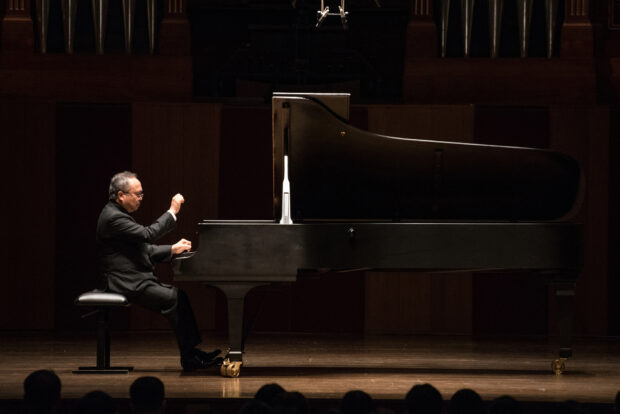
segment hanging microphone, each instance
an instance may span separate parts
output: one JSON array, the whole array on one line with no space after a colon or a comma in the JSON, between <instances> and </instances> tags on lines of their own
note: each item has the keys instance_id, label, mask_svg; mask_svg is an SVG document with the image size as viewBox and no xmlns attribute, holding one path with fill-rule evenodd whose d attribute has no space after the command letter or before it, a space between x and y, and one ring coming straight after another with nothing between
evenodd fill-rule
<instances>
[{"instance_id":1,"label":"hanging microphone","mask_svg":"<svg viewBox=\"0 0 620 414\"><path fill-rule=\"evenodd\" d=\"M317 11L318 19L318 20L315 27L318 28L320 27L325 19L329 13L329 8L328 6L319 11Z\"/></svg>"}]
</instances>

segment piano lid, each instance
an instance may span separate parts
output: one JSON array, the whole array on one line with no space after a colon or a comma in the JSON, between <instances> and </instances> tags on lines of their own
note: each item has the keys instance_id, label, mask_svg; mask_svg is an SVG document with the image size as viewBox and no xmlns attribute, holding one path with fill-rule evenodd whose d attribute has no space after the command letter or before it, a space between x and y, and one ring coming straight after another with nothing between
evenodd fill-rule
<instances>
[{"instance_id":1,"label":"piano lid","mask_svg":"<svg viewBox=\"0 0 620 414\"><path fill-rule=\"evenodd\" d=\"M348 122L349 94L276 93L272 99L273 172L274 220L280 220L284 156L288 154L291 210L293 221L336 220L506 220L519 221L566 219L577 210L581 201L582 178L579 164L572 158L551 150L401 138L376 134L353 127Z\"/></svg>"}]
</instances>

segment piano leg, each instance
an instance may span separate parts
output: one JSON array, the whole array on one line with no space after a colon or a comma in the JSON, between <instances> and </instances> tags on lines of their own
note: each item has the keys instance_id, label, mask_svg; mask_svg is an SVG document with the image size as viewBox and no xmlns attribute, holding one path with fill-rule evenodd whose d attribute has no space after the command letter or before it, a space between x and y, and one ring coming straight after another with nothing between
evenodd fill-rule
<instances>
[{"instance_id":1,"label":"piano leg","mask_svg":"<svg viewBox=\"0 0 620 414\"><path fill-rule=\"evenodd\" d=\"M266 283L246 282L218 282L209 284L218 288L224 293L227 299L229 340L230 346L220 370L221 376L232 377L238 377L243 363L244 339L243 321L244 313L244 302L246 294L252 289Z\"/></svg>"},{"instance_id":2,"label":"piano leg","mask_svg":"<svg viewBox=\"0 0 620 414\"><path fill-rule=\"evenodd\" d=\"M572 338L574 319L574 307L575 285L575 279L570 280L556 280L552 282L554 294L556 298L557 308L556 327L559 338L559 357L552 361L552 368L556 375L562 374L565 369L565 363L568 358L572 356Z\"/></svg>"}]
</instances>

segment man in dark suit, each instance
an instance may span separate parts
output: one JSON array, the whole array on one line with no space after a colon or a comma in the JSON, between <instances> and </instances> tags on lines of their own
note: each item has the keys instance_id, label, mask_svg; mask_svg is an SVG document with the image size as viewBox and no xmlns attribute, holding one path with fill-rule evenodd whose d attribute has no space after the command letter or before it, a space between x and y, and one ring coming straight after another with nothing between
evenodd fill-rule
<instances>
[{"instance_id":1,"label":"man in dark suit","mask_svg":"<svg viewBox=\"0 0 620 414\"><path fill-rule=\"evenodd\" d=\"M181 364L184 370L189 371L220 364L222 359L217 356L221 351L204 352L196 348L201 339L190 303L185 292L175 287L161 283L153 273L154 263L169 261L173 255L191 250L191 242L183 239L172 245L158 245L152 244L176 227L176 219L184 200L182 194L177 194L172 198L169 210L148 226L143 226L137 223L130 214L139 209L144 194L141 183L135 173L125 171L112 176L109 188L109 200L100 214L97 225L97 238L101 273L105 290L125 295L130 302L161 313L168 319L176 335L181 357Z\"/></svg>"}]
</instances>

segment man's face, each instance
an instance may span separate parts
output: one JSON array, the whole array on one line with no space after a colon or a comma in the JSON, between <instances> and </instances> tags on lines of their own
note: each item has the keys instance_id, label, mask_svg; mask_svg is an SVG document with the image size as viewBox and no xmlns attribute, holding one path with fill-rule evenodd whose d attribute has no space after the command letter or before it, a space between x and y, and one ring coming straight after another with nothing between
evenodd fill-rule
<instances>
[{"instance_id":1,"label":"man's face","mask_svg":"<svg viewBox=\"0 0 620 414\"><path fill-rule=\"evenodd\" d=\"M141 183L137 178L129 178L128 188L127 192L119 191L117 195L117 201L127 212L131 213L136 211L140 206L141 202L143 198L143 191Z\"/></svg>"}]
</instances>

